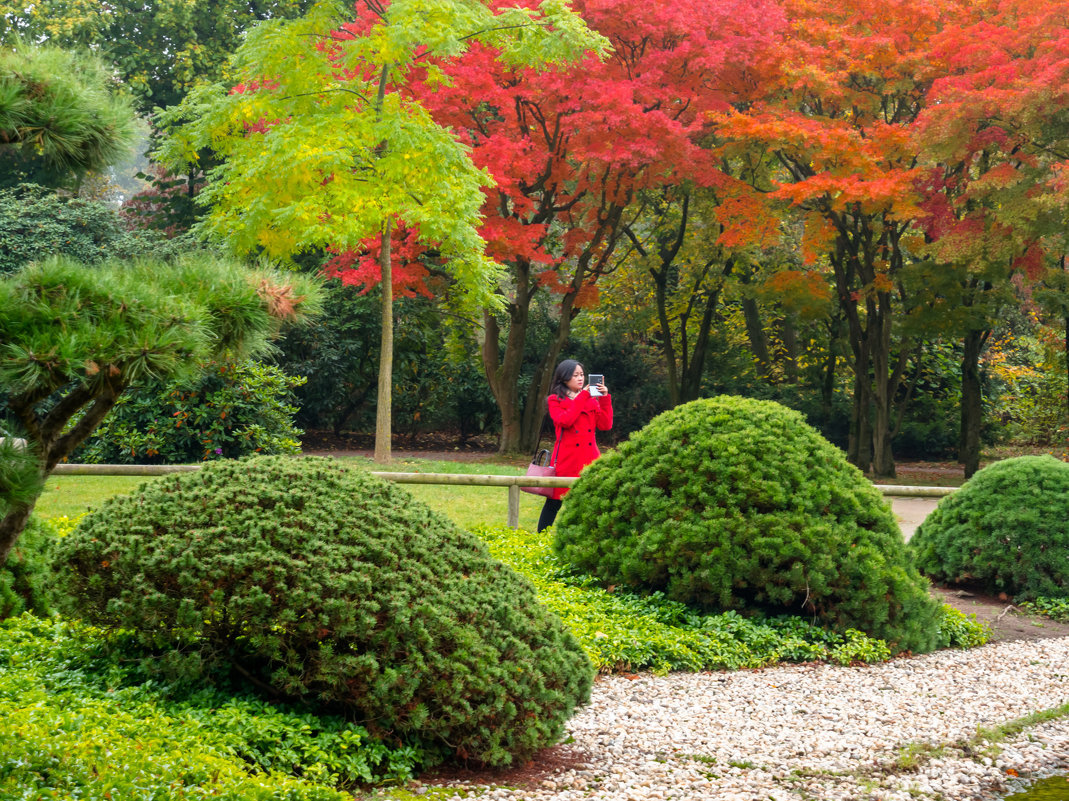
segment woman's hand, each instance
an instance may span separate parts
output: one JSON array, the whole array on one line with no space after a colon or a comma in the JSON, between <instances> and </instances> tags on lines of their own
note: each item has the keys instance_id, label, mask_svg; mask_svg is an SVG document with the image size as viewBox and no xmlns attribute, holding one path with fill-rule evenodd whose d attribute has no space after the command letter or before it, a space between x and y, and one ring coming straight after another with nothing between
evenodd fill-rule
<instances>
[{"instance_id":1,"label":"woman's hand","mask_svg":"<svg viewBox=\"0 0 1069 801\"><path fill-rule=\"evenodd\" d=\"M599 384L595 385L600 395L604 396L609 394L606 386L603 379Z\"/></svg>"}]
</instances>

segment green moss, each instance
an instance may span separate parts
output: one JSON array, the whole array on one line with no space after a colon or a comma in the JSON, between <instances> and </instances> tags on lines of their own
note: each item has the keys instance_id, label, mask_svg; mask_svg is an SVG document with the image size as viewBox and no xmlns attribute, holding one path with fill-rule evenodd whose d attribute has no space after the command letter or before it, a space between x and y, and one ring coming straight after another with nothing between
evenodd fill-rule
<instances>
[{"instance_id":1,"label":"green moss","mask_svg":"<svg viewBox=\"0 0 1069 801\"><path fill-rule=\"evenodd\" d=\"M133 495L112 499L90 514L58 547L74 609L96 623L133 629L144 647L156 652L151 667L191 680L208 681L235 671L285 697L323 703L360 721L375 734L398 737L438 754L500 766L556 742L574 708L587 700L593 673L586 655L554 614L538 603L530 583L489 555L484 544L415 501L402 488L327 459L263 457L246 461L210 463L197 473L169 476L147 484Z\"/></svg>"},{"instance_id":2,"label":"green moss","mask_svg":"<svg viewBox=\"0 0 1069 801\"><path fill-rule=\"evenodd\" d=\"M618 449L590 465L570 493L558 519L555 546L563 559L605 583L645 592L661 592L668 597L710 611L735 610L810 616L841 632L854 628L886 641L894 651L929 651L938 644L939 605L929 597L927 584L909 562L894 516L878 491L797 413L771 402L721 397L691 402L660 415Z\"/></svg>"},{"instance_id":3,"label":"green moss","mask_svg":"<svg viewBox=\"0 0 1069 801\"><path fill-rule=\"evenodd\" d=\"M918 529L909 545L921 570L935 580L976 585L990 592L1003 592L1027 601L1041 596L1069 598L1069 465L1047 455L1018 457L994 463L975 474L960 490L942 500Z\"/></svg>"}]
</instances>

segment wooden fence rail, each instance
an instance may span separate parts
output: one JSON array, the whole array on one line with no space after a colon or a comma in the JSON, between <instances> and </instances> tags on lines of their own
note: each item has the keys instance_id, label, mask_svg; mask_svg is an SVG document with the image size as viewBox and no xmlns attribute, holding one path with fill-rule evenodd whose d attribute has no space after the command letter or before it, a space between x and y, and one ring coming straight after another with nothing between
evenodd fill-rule
<instances>
[{"instance_id":1,"label":"wooden fence rail","mask_svg":"<svg viewBox=\"0 0 1069 801\"><path fill-rule=\"evenodd\" d=\"M519 519L520 487L527 486L550 487L570 487L577 479L562 477L537 477L497 475L425 473L371 471L373 475L401 484L423 484L504 487L508 487L508 502L507 525L516 529ZM89 464L59 464L52 473L57 475L154 476L199 470L202 465L111 465ZM957 488L890 485L876 485L883 495L891 497L943 497L953 492Z\"/></svg>"}]
</instances>

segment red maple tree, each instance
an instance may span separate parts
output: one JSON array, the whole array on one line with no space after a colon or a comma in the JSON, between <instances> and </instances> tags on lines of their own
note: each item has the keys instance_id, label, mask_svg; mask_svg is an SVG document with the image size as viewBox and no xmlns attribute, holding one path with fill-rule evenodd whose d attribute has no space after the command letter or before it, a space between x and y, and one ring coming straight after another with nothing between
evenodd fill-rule
<instances>
[{"instance_id":1,"label":"red maple tree","mask_svg":"<svg viewBox=\"0 0 1069 801\"><path fill-rule=\"evenodd\" d=\"M496 185L487 192L483 233L492 256L507 265L506 312L501 318L489 313L478 324L484 369L503 417L502 452L533 446L544 411L543 398L576 314L597 300L597 280L613 268L612 257L636 193L652 187L691 182L706 186L725 179L714 156L703 144L710 112L726 110L754 87L749 70L772 41L783 20L777 6L767 0L684 0L669 4L614 0L581 0L574 5L590 27L610 39L614 49L611 57L540 73L502 65L491 49L476 45L461 59L442 66L446 81L432 68L415 88L421 103L471 147L474 161L490 173ZM519 376L534 303L540 295L550 301L557 327L524 399L519 396Z\"/></svg>"}]
</instances>

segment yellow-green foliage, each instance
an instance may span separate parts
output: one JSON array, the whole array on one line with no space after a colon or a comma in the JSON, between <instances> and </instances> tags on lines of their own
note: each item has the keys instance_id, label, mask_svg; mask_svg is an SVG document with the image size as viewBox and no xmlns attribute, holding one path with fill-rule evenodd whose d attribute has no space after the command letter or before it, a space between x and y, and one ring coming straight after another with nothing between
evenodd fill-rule
<instances>
[{"instance_id":1,"label":"yellow-green foliage","mask_svg":"<svg viewBox=\"0 0 1069 801\"><path fill-rule=\"evenodd\" d=\"M663 595L711 611L736 610L811 616L841 633L854 628L887 641L894 651L929 651L938 645L939 605L929 597L927 584L909 561L894 516L878 491L797 413L775 403L726 396L692 402L662 414L617 449L589 466L568 496L558 520L555 546L564 560L605 583Z\"/></svg>"},{"instance_id":2,"label":"yellow-green foliage","mask_svg":"<svg viewBox=\"0 0 1069 801\"><path fill-rule=\"evenodd\" d=\"M1069 465L1048 455L1018 457L997 462L976 473L960 490L942 500L916 532L909 545L922 572L939 581L974 583L991 592L1004 591L1019 599L1032 599L1042 596L1069 597Z\"/></svg>"},{"instance_id":3,"label":"yellow-green foliage","mask_svg":"<svg viewBox=\"0 0 1069 801\"><path fill-rule=\"evenodd\" d=\"M0 623L0 786L0 799L86 799L90 801L153 801L206 797L246 801L343 801L351 797L326 786L317 786L277 772L271 775L230 754L231 748L218 734L190 719L178 719L165 713L147 692L133 697L96 688L83 659L93 637L91 631L52 620L38 620L28 616Z\"/></svg>"},{"instance_id":4,"label":"yellow-green foliage","mask_svg":"<svg viewBox=\"0 0 1069 801\"><path fill-rule=\"evenodd\" d=\"M360 720L374 733L394 736L440 754L502 766L555 742L575 707L587 701L593 673L586 655L554 614L538 603L530 583L489 555L483 543L424 507L398 486L323 458L260 457L249 461L207 463L199 472L165 477L144 485L137 493L105 502L59 544L57 558L73 600L72 610L97 623L135 630L144 647L160 651L152 667L203 682L234 671L271 686L284 697L323 702Z\"/></svg>"}]
</instances>

